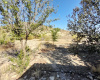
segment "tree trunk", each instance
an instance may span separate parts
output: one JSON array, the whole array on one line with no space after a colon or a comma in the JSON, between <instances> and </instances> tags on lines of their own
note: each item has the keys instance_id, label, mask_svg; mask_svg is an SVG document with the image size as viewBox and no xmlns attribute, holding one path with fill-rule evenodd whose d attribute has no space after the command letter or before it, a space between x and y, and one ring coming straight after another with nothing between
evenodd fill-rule
<instances>
[{"instance_id":1,"label":"tree trunk","mask_svg":"<svg viewBox=\"0 0 100 80\"><path fill-rule=\"evenodd\" d=\"M20 41L21 45L21 50L23 50L23 41L22 37Z\"/></svg>"},{"instance_id":2,"label":"tree trunk","mask_svg":"<svg viewBox=\"0 0 100 80\"><path fill-rule=\"evenodd\" d=\"M79 47L78 42L78 38L77 36L77 40L76 49L76 54L78 54L78 47L79 49L78 45Z\"/></svg>"},{"instance_id":3,"label":"tree trunk","mask_svg":"<svg viewBox=\"0 0 100 80\"><path fill-rule=\"evenodd\" d=\"M27 40L28 36L27 35L24 43L23 51L24 53L24 59L26 55L26 49L25 49L27 46Z\"/></svg>"}]
</instances>

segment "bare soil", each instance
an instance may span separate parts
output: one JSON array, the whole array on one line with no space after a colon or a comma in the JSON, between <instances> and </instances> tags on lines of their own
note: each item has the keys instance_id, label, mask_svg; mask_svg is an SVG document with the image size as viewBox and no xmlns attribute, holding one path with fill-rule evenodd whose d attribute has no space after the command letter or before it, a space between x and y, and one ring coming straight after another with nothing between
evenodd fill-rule
<instances>
[{"instance_id":1,"label":"bare soil","mask_svg":"<svg viewBox=\"0 0 100 80\"><path fill-rule=\"evenodd\" d=\"M93 65L95 65L100 64L100 55L98 54L89 55L84 53L82 54L74 55L74 53L69 53L68 48L71 43L72 45L72 40L70 35L65 38L64 35L56 42L55 41L55 45L56 46L52 45L52 41L41 41L38 39L28 40L27 45L31 48L29 49L33 50L34 56L32 53L31 57L31 61L28 68L24 73L23 75L19 75L14 72L7 71L7 69L11 62L9 60L9 56L17 56L13 53L15 52L21 48L20 41L15 41L15 46L8 48L10 47L6 47L0 46L0 80L99 80L99 74L96 74L96 75L92 72L90 67ZM34 51L35 49L35 53Z\"/></svg>"}]
</instances>

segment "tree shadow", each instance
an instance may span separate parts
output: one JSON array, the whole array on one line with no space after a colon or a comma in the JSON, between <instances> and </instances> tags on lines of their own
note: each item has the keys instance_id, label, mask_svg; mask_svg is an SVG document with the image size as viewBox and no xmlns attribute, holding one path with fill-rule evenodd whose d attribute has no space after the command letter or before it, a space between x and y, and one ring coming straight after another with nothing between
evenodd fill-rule
<instances>
[{"instance_id":1,"label":"tree shadow","mask_svg":"<svg viewBox=\"0 0 100 80\"><path fill-rule=\"evenodd\" d=\"M5 54L9 56L16 57L17 57L18 53L20 53L20 50L14 47L16 46L9 44L5 45L2 45L0 49L0 53L3 54Z\"/></svg>"},{"instance_id":2,"label":"tree shadow","mask_svg":"<svg viewBox=\"0 0 100 80\"><path fill-rule=\"evenodd\" d=\"M57 80L63 80L67 79L74 80L79 80L83 79L86 80L84 79L89 80L88 76L87 78L88 73L83 70L87 69L89 72L89 69L87 67L83 66L72 66L64 65L56 64L56 66L60 68L59 70L53 68L53 64L48 64L36 63L30 67L18 80L23 80L24 78L24 80L28 79L29 80L29 79L36 80L45 80L43 79L48 80L50 80L50 77L54 76L54 79ZM62 68L63 71L61 72L61 66Z\"/></svg>"},{"instance_id":3,"label":"tree shadow","mask_svg":"<svg viewBox=\"0 0 100 80\"><path fill-rule=\"evenodd\" d=\"M76 75L81 75L81 79L77 77L75 78L77 80L81 80L82 78L86 78L88 79L83 79L86 80L91 80L89 79L87 77L87 76L90 71L92 74L90 66L87 64L93 65L100 62L100 54L99 56L95 54L91 54L91 55L84 51L82 47L81 48L82 45L83 44L78 45L81 46L79 47L80 49L78 50L79 54L77 54L77 56L73 54L76 52L72 51L75 49L73 49L73 45L75 46L75 44L72 44L67 48L63 47L58 47L55 45L50 44L52 43L47 43L43 44L47 47L45 49L41 49L41 52L38 54L40 55L44 58L48 58L45 60L48 62L48 59L50 63L45 63L45 64L40 63L36 63L31 66L18 80L24 78L28 79L32 77L32 75L34 79L35 77L35 80L39 80L42 76L42 78L46 76L46 77L50 77L51 75L55 75L55 73L57 77L57 73L63 74L63 73L67 75L65 76L69 76L66 74L70 74L72 78L73 76L72 77L73 73L74 75L78 74ZM45 80L50 80L46 78ZM60 79L56 79L54 80L58 80ZM70 80L74 80L74 79L70 79ZM95 75L94 77L96 77ZM61 80L63 80L62 78ZM67 80L67 77L66 78Z\"/></svg>"},{"instance_id":4,"label":"tree shadow","mask_svg":"<svg viewBox=\"0 0 100 80\"><path fill-rule=\"evenodd\" d=\"M70 46L68 48L69 52L72 53L73 53L79 57L83 62L84 60L84 63L88 66L90 66L86 63L88 63L92 66L96 66L96 65L100 64L100 56L99 52L100 54L99 49L97 49L93 46L95 45L88 45L83 43L78 45L78 49L77 49L76 45L77 46L76 44L70 44ZM100 44L99 47L100 49ZM77 54L75 54L76 52ZM79 53L77 53L77 52L78 52Z\"/></svg>"},{"instance_id":5,"label":"tree shadow","mask_svg":"<svg viewBox=\"0 0 100 80\"><path fill-rule=\"evenodd\" d=\"M32 77L32 76L36 79L34 80L38 80L42 77L50 77L52 75L56 75L57 77L57 73L64 74L62 73L66 74L66 78L67 80L67 76L68 72L71 76L72 77L73 77L72 74L77 75L75 74L80 75L81 75L81 79L77 77L75 78L77 80L81 80L83 78L87 78L88 73L91 72L90 66L87 65L87 61L89 63L91 62L90 59L93 60L93 57L92 59L90 58L89 60L85 59L90 57L86 54L86 55L81 53L76 55L79 57L76 57L73 52L70 52L70 49L72 49L71 47L72 45L69 46L69 48L59 47L55 46L55 47L53 46L54 49L50 49L49 51L49 48L53 47L50 45L53 45L49 43L44 45L46 45L46 47L44 51L42 48L40 53L39 54L44 58L48 58L46 59L47 61L48 62L48 59L50 63L45 63L46 64L42 63L44 64L40 63L36 63L31 66L19 79L24 78L28 79ZM45 80L50 80L46 78ZM54 80L58 80L60 79L56 79ZM70 80L74 80L74 79L70 79ZM86 56L85 58L83 57ZM90 79L85 79L88 80Z\"/></svg>"}]
</instances>

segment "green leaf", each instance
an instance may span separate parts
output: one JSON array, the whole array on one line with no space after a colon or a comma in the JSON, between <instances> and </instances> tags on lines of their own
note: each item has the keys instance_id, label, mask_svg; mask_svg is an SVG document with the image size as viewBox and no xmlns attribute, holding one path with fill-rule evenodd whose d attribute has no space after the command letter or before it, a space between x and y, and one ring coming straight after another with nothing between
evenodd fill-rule
<instances>
[{"instance_id":1,"label":"green leaf","mask_svg":"<svg viewBox=\"0 0 100 80\"><path fill-rule=\"evenodd\" d=\"M5 5L6 4L9 2L5 1Z\"/></svg>"}]
</instances>

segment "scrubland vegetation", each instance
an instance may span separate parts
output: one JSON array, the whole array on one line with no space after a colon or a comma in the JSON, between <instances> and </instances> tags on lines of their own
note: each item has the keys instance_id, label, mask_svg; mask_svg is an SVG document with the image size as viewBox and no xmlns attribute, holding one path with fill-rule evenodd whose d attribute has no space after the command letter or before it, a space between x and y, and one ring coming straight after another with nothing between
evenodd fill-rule
<instances>
[{"instance_id":1,"label":"scrubland vegetation","mask_svg":"<svg viewBox=\"0 0 100 80\"><path fill-rule=\"evenodd\" d=\"M81 7L77 7L74 9L73 10L73 14L67 17L68 21L67 27L69 31L58 29L60 28L48 27L52 25L44 25L44 23L49 23L57 20L59 19L49 20L48 21L48 17L53 13L55 13L55 9L54 6L51 6L52 2L51 0L5 0L1 0L0 7L0 14L1 16L0 21L2 24L2 26L0 28L0 48L1 52L3 48L5 48L4 51L7 51L6 56L4 55L5 59L7 56L8 62L10 62L9 68L8 70L12 72L17 72L15 73L19 74L17 78L20 76L32 66L35 62L33 63L31 62L35 60L35 57L40 56L42 55L44 58L44 55L47 55L46 60L49 62L48 60L51 59L52 64L56 64L54 63L53 63L52 59L53 57L54 61L58 58L61 59L59 58L63 55L63 59L65 57L66 60L65 54L69 54L66 56L71 56L71 54L75 56L78 56L83 61L85 66L88 67L89 67L90 71L95 73L100 74L100 27L100 1L98 0L81 0L80 5L81 3ZM68 47L67 44L62 45L61 41L58 40L61 40L59 39L68 41L68 39L72 41L73 42L68 43ZM32 46L30 47L28 43L32 41L32 40L37 40L32 42L36 43L35 47L36 46L34 50L32 50L33 45L34 44L30 43ZM16 50L11 53L7 52L8 49L12 49ZM61 57L62 60L60 64L61 65L67 65ZM14 44L18 41L20 41L21 42L17 44ZM100 79L100 75L99 77L98 74L96 78ZM95 60L93 62L92 58L96 58L97 56L97 59L93 59ZM20 44L20 48L16 47L19 44ZM39 45L35 42L38 41L39 41ZM0 55L4 54L0 52ZM64 34L68 32L69 34ZM49 54L47 53L50 51L51 51ZM2 73L3 72L0 72L1 75ZM62 38L62 39L60 38L61 36ZM40 59L42 59L41 56ZM65 37L68 36L67 38ZM54 57L56 56L57 58ZM59 54L58 52L59 50ZM1 62L0 64L1 66Z\"/></svg>"}]
</instances>

